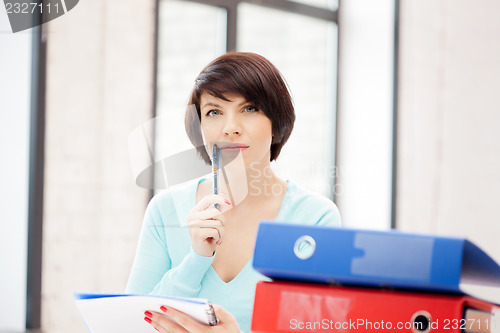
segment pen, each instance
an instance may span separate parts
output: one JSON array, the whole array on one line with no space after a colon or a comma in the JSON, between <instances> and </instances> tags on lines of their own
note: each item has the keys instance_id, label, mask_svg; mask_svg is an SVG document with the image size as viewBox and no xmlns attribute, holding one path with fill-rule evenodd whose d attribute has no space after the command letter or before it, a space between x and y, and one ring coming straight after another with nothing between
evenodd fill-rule
<instances>
[{"instance_id":1,"label":"pen","mask_svg":"<svg viewBox=\"0 0 500 333\"><path fill-rule=\"evenodd\" d=\"M212 151L212 164L213 186L213 194L219 194L219 183L218 185L219 177L219 171L221 164L221 152L219 147L215 144L213 144ZM218 203L213 206L217 209L220 210L219 204Z\"/></svg>"}]
</instances>

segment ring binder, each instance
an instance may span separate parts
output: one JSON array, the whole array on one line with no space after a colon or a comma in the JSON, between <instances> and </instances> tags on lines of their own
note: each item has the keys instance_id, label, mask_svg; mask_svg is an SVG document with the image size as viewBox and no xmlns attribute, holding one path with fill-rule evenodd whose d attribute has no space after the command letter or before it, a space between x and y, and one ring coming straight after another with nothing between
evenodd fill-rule
<instances>
[{"instance_id":1,"label":"ring binder","mask_svg":"<svg viewBox=\"0 0 500 333\"><path fill-rule=\"evenodd\" d=\"M206 310L207 320L210 326L215 326L218 324L218 320L215 314L214 308L213 308L212 304L208 303L209 308L207 309Z\"/></svg>"},{"instance_id":2,"label":"ring binder","mask_svg":"<svg viewBox=\"0 0 500 333\"><path fill-rule=\"evenodd\" d=\"M431 332L468 333L499 332L499 324L495 321L500 311L499 306L465 295L411 291L388 290L376 288L345 286L330 286L293 282L262 282L257 283L252 323L252 333L262 333L309 332L313 331L354 333L365 332L407 332L420 333Z\"/></svg>"},{"instance_id":3,"label":"ring binder","mask_svg":"<svg viewBox=\"0 0 500 333\"><path fill-rule=\"evenodd\" d=\"M253 264L255 270L273 279L280 280L296 280L328 284L334 283L407 289L430 290L466 294L495 303L500 303L500 295L495 300L491 297L500 285L500 266L476 245L464 238L407 233L394 230L386 231L364 230L301 225L269 222L263 221L259 226L255 248ZM298 243L302 244L300 250Z\"/></svg>"}]
</instances>

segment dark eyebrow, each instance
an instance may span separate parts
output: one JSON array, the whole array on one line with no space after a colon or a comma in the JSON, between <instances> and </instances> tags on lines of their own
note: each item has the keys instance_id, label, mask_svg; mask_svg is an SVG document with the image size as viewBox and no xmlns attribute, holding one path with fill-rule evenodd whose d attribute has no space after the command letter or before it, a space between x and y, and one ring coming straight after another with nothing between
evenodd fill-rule
<instances>
[{"instance_id":1,"label":"dark eyebrow","mask_svg":"<svg viewBox=\"0 0 500 333\"><path fill-rule=\"evenodd\" d=\"M203 109L208 106L217 107L215 108L220 108L221 106L219 104L211 102L207 102L200 108ZM245 100L238 105L240 107L247 104L252 104L254 103L249 102Z\"/></svg>"},{"instance_id":2,"label":"dark eyebrow","mask_svg":"<svg viewBox=\"0 0 500 333\"><path fill-rule=\"evenodd\" d=\"M206 103L202 106L202 110L203 109L208 106L212 106L215 107L220 108L220 105L216 104L217 103L208 102Z\"/></svg>"}]
</instances>

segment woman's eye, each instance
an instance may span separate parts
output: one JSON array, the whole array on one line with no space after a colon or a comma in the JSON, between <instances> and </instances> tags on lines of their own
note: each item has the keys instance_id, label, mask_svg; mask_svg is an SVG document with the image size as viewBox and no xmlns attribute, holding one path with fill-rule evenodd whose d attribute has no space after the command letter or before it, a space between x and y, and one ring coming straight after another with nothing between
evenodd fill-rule
<instances>
[{"instance_id":1,"label":"woman's eye","mask_svg":"<svg viewBox=\"0 0 500 333\"><path fill-rule=\"evenodd\" d=\"M207 112L206 115L207 116L212 117L219 114L219 111L217 110L211 110Z\"/></svg>"},{"instance_id":2,"label":"woman's eye","mask_svg":"<svg viewBox=\"0 0 500 333\"><path fill-rule=\"evenodd\" d=\"M259 110L256 107L252 106L246 106L244 110L247 112L256 112Z\"/></svg>"}]
</instances>

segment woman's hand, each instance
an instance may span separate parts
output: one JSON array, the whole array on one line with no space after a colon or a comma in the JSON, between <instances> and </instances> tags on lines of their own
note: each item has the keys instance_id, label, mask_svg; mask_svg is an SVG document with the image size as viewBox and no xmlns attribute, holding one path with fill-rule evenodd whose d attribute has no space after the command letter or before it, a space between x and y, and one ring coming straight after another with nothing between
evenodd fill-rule
<instances>
[{"instance_id":1,"label":"woman's hand","mask_svg":"<svg viewBox=\"0 0 500 333\"><path fill-rule=\"evenodd\" d=\"M195 252L202 256L211 257L216 249L216 246L221 244L224 232L224 218L221 212L212 206L217 203L222 207L231 205L231 203L221 195L207 195L192 209L187 218L187 223L189 227L191 238L191 243Z\"/></svg>"},{"instance_id":2,"label":"woman's hand","mask_svg":"<svg viewBox=\"0 0 500 333\"><path fill-rule=\"evenodd\" d=\"M208 332L213 333L241 333L237 322L233 315L218 305L213 305L216 316L218 319L218 324L215 326L210 326L200 323L186 314L171 307L164 306L160 307L163 313L152 311L146 311L144 319L154 327L158 331L162 333L187 333L185 332L196 333Z\"/></svg>"}]
</instances>

